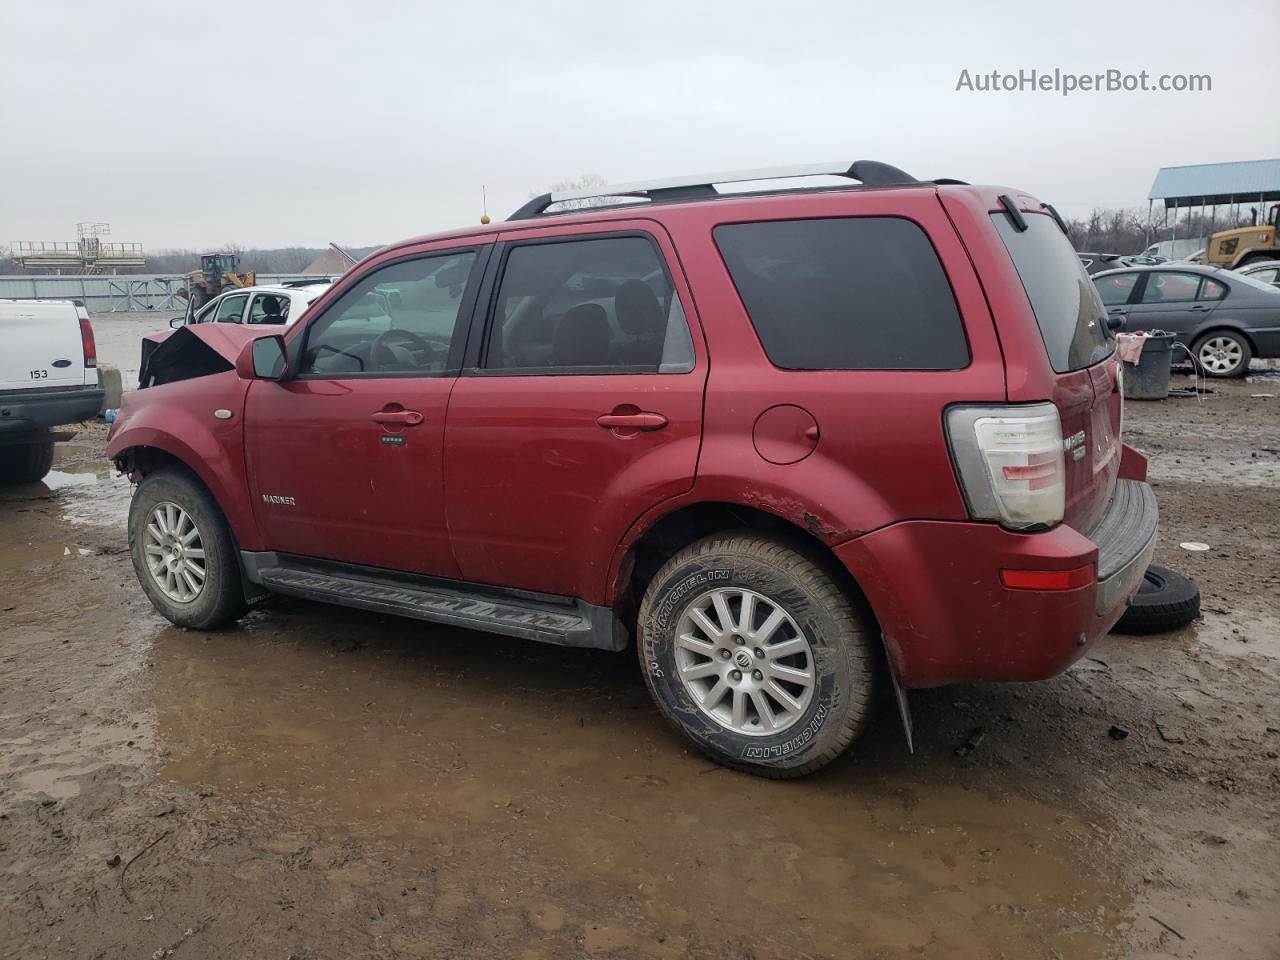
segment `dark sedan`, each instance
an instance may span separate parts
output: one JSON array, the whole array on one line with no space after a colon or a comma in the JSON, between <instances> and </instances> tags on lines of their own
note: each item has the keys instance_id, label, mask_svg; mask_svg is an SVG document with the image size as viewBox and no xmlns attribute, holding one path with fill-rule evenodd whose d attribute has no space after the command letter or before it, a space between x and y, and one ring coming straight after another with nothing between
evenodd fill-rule
<instances>
[{"instance_id":1,"label":"dark sedan","mask_svg":"<svg viewBox=\"0 0 1280 960\"><path fill-rule=\"evenodd\" d=\"M1078 252L1077 255L1086 272L1092 275L1107 270L1113 269L1124 265L1121 255L1092 252Z\"/></svg>"},{"instance_id":2,"label":"dark sedan","mask_svg":"<svg viewBox=\"0 0 1280 960\"><path fill-rule=\"evenodd\" d=\"M1280 289L1234 271L1185 263L1157 265L1106 271L1091 277L1111 316L1124 318L1123 329L1133 332L1158 329L1174 333L1189 347L1200 370L1207 376L1224 378L1245 376L1251 359L1280 357Z\"/></svg>"}]
</instances>

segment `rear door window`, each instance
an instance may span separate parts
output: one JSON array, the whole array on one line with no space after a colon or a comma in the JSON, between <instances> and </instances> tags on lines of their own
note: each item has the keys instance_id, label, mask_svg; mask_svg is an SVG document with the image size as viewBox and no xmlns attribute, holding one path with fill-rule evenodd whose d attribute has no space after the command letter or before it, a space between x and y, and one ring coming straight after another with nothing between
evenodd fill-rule
<instances>
[{"instance_id":1,"label":"rear door window","mask_svg":"<svg viewBox=\"0 0 1280 960\"><path fill-rule=\"evenodd\" d=\"M1148 280L1141 299L1141 303L1166 303L1195 301L1201 278L1193 274L1152 271L1148 276Z\"/></svg>"},{"instance_id":2,"label":"rear door window","mask_svg":"<svg viewBox=\"0 0 1280 960\"><path fill-rule=\"evenodd\" d=\"M655 244L645 236L617 236L513 244L508 254L497 291L495 311L484 367L490 370L526 374L653 373L684 373L693 370L694 352L686 318Z\"/></svg>"},{"instance_id":3,"label":"rear door window","mask_svg":"<svg viewBox=\"0 0 1280 960\"><path fill-rule=\"evenodd\" d=\"M715 241L768 358L777 367L799 370L946 370L967 367L970 357L964 329L952 289L932 244L918 224L898 217L852 217L815 220L767 221L721 225L714 230Z\"/></svg>"},{"instance_id":4,"label":"rear door window","mask_svg":"<svg viewBox=\"0 0 1280 960\"><path fill-rule=\"evenodd\" d=\"M287 320L290 304L289 295L260 293L255 295L251 303L247 321L251 324L284 324Z\"/></svg>"},{"instance_id":5,"label":"rear door window","mask_svg":"<svg viewBox=\"0 0 1280 960\"><path fill-rule=\"evenodd\" d=\"M1004 211L992 214L992 219L1016 268L1034 313L1051 365L1056 372L1063 373L1081 369L1105 359L1114 347L1107 335L1105 306L1081 265L1066 236L1049 215L1023 211L1027 229L1020 232Z\"/></svg>"},{"instance_id":6,"label":"rear door window","mask_svg":"<svg viewBox=\"0 0 1280 960\"><path fill-rule=\"evenodd\" d=\"M1139 275L1134 273L1115 275L1095 278L1093 282L1101 297L1103 303L1108 306L1121 305L1127 302L1132 292Z\"/></svg>"}]
</instances>

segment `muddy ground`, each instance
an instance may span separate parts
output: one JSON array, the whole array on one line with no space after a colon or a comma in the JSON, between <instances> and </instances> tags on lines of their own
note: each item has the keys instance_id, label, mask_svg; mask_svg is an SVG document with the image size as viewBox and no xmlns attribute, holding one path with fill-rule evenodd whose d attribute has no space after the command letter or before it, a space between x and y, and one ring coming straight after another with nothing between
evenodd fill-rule
<instances>
[{"instance_id":1,"label":"muddy ground","mask_svg":"<svg viewBox=\"0 0 1280 960\"><path fill-rule=\"evenodd\" d=\"M812 779L777 784L727 772L688 752L651 707L632 654L572 651L289 600L258 610L238 629L213 634L175 629L157 617L136 586L123 539L128 489L101 460L106 427L92 424L62 450L49 483L0 492L0 958L560 958L1034 958L1160 957L1275 960L1280 949L1280 374L1249 382L1214 385L1210 396L1128 406L1128 438L1148 451L1164 517L1158 560L1196 578L1204 594L1204 619L1169 636L1108 638L1070 672L1041 685L960 687L912 693L917 752L908 754L891 707L848 759ZM1201 553L1179 548L1187 540L1211 545Z\"/></svg>"}]
</instances>

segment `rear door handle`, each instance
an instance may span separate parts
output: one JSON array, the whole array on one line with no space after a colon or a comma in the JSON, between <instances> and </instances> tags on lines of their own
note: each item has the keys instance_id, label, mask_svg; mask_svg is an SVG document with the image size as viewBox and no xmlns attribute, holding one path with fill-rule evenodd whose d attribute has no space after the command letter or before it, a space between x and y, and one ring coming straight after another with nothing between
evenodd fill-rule
<instances>
[{"instance_id":1,"label":"rear door handle","mask_svg":"<svg viewBox=\"0 0 1280 960\"><path fill-rule=\"evenodd\" d=\"M1190 309L1197 312L1204 312L1208 311L1212 309L1212 307L1206 305L1196 304L1198 305L1193 305Z\"/></svg>"},{"instance_id":2,"label":"rear door handle","mask_svg":"<svg viewBox=\"0 0 1280 960\"><path fill-rule=\"evenodd\" d=\"M668 419L660 413L642 411L634 413L612 413L599 416L596 421L599 426L609 429L627 429L645 431L659 430L668 424Z\"/></svg>"},{"instance_id":3,"label":"rear door handle","mask_svg":"<svg viewBox=\"0 0 1280 960\"><path fill-rule=\"evenodd\" d=\"M399 411L382 411L372 414L371 419L375 422L381 424L390 424L410 426L420 425L424 419L423 415L417 411L407 410Z\"/></svg>"}]
</instances>

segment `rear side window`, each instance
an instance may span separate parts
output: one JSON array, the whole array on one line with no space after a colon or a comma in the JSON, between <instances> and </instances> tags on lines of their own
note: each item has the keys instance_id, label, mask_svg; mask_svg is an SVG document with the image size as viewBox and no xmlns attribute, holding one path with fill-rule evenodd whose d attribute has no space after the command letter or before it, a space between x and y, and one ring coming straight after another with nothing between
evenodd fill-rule
<instances>
[{"instance_id":1,"label":"rear side window","mask_svg":"<svg viewBox=\"0 0 1280 960\"><path fill-rule=\"evenodd\" d=\"M1225 285L1209 278L1202 278L1201 287L1197 299L1204 301L1214 301L1224 299L1226 295L1227 289Z\"/></svg>"},{"instance_id":2,"label":"rear side window","mask_svg":"<svg viewBox=\"0 0 1280 960\"><path fill-rule=\"evenodd\" d=\"M1005 212L992 213L992 219L1013 261L1032 307L1051 365L1056 372L1063 373L1087 367L1109 356L1112 351L1112 342L1108 338L1104 305L1067 238L1048 214L1025 213L1026 231L1019 232Z\"/></svg>"},{"instance_id":3,"label":"rear side window","mask_svg":"<svg viewBox=\"0 0 1280 960\"><path fill-rule=\"evenodd\" d=\"M772 221L721 225L714 230L715 240L766 354L775 366L797 370L939 370L964 368L969 362L969 350L954 295L930 240L916 223L897 217L861 217L814 220Z\"/></svg>"}]
</instances>

